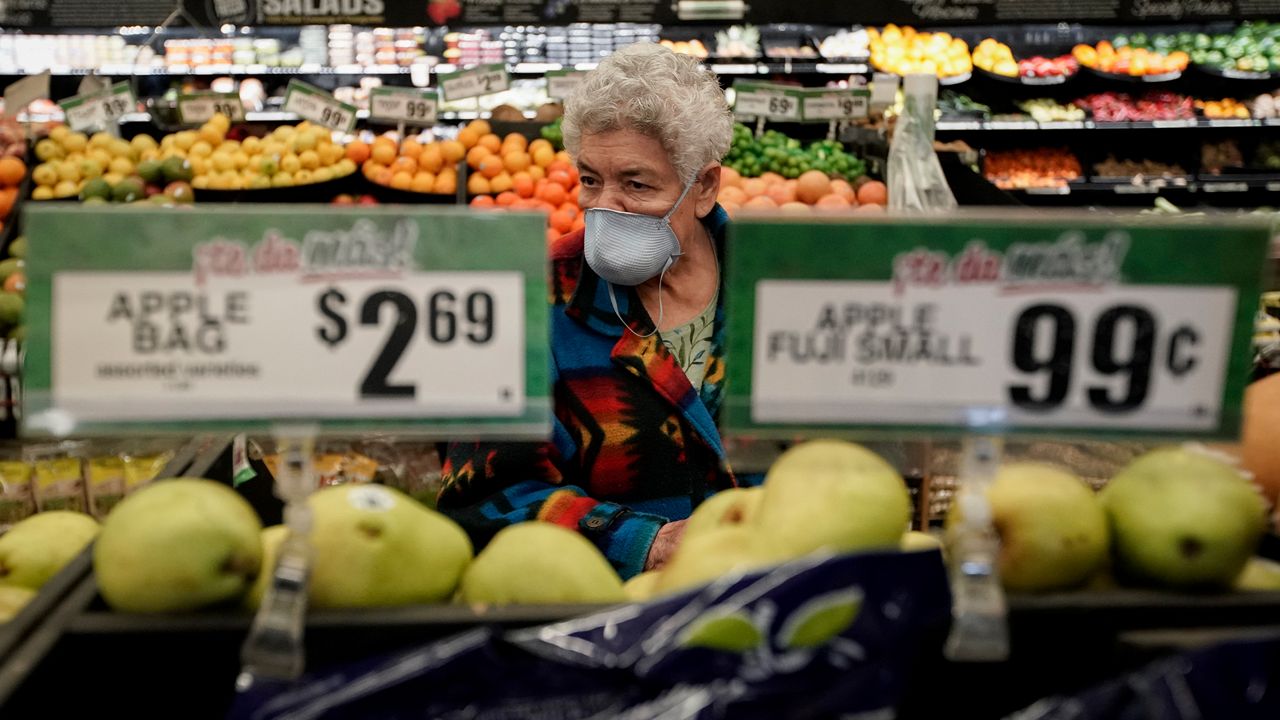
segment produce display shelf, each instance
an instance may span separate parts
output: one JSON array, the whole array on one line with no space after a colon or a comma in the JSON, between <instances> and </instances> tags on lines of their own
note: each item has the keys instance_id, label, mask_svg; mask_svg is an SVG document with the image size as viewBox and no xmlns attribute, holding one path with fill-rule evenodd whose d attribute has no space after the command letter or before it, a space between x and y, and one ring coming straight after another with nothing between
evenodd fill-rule
<instances>
[{"instance_id":1,"label":"produce display shelf","mask_svg":"<svg viewBox=\"0 0 1280 720\"><path fill-rule=\"evenodd\" d=\"M1006 191L1031 196L1065 196L1075 194L1136 195L1155 195L1167 192L1182 192L1196 194L1235 194L1253 192L1280 192L1280 173L1266 178L1240 180L1224 176L1210 180L1193 180L1182 178L1143 183L1111 181L1085 182L1074 182L1065 186L1037 188L1011 188Z\"/></svg>"},{"instance_id":2,"label":"produce display shelf","mask_svg":"<svg viewBox=\"0 0 1280 720\"><path fill-rule=\"evenodd\" d=\"M1055 121L1039 122L1032 120L995 120L945 119L936 122L936 129L940 132L989 131L1099 130L1195 129L1243 129L1280 127L1280 118L1213 119L1202 118L1177 120L1138 121L1116 122L1087 120L1079 121Z\"/></svg>"}]
</instances>

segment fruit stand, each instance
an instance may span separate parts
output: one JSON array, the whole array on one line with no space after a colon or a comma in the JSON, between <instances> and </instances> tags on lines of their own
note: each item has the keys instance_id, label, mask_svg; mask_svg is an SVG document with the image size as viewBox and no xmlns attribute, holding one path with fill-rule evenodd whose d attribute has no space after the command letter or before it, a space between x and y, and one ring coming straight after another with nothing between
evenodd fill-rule
<instances>
[{"instance_id":1,"label":"fruit stand","mask_svg":"<svg viewBox=\"0 0 1280 720\"><path fill-rule=\"evenodd\" d=\"M1121 717L1123 704L1163 699L1116 688L1188 686L1209 717L1275 717L1276 693L1248 691L1280 677L1280 635L1280 546L1274 430L1280 399L1280 253L1271 209L1280 183L1280 15L1261 5L1179 7L1177 15L1126 0L1106 9L970 3L524 3L434 2L409 14L400 4L247 3L178 2L175 14L128 0L110 17L68 14L0 6L0 311L3 453L0 457L0 649L0 716L20 718L119 708L142 717L554 717L1031 717L1073 697L1090 717ZM562 104L601 57L639 41L699 57L724 86L736 120L716 199L732 219L726 265L728 392L715 424L742 485L698 503L683 555L640 582L618 575L583 534L549 532L542 523L475 545L436 508L447 441L545 440L553 412L548 373L545 246L586 226L579 171L563 144ZM913 216L899 160L910 140L931 148L959 211Z\"/></svg>"}]
</instances>

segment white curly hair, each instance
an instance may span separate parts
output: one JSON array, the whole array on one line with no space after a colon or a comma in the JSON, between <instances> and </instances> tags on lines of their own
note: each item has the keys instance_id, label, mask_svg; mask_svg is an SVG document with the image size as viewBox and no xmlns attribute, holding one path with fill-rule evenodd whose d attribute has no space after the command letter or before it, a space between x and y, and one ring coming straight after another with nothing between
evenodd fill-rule
<instances>
[{"instance_id":1,"label":"white curly hair","mask_svg":"<svg viewBox=\"0 0 1280 720\"><path fill-rule=\"evenodd\" d=\"M604 59L584 79L566 101L562 129L565 146L571 155L577 156L583 135L625 129L630 129L657 139L666 150L670 161L682 178L690 179L707 164L721 160L729 149L732 137L733 115L716 75L692 57L678 54L660 45L640 43L624 47Z\"/></svg>"}]
</instances>

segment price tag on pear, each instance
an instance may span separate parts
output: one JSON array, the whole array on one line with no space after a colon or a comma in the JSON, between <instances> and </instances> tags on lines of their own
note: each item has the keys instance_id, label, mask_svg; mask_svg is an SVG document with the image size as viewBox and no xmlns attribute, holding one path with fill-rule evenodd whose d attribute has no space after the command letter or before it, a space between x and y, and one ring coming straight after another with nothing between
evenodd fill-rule
<instances>
[{"instance_id":1,"label":"price tag on pear","mask_svg":"<svg viewBox=\"0 0 1280 720\"><path fill-rule=\"evenodd\" d=\"M219 113L225 116L233 123L242 122L245 118L244 106L238 94L234 93L197 93L179 96L177 102L178 113L181 123L187 125L201 125Z\"/></svg>"},{"instance_id":2,"label":"price tag on pear","mask_svg":"<svg viewBox=\"0 0 1280 720\"><path fill-rule=\"evenodd\" d=\"M449 102L505 91L511 86L505 64L491 64L453 73L439 75L439 84L443 98Z\"/></svg>"},{"instance_id":3,"label":"price tag on pear","mask_svg":"<svg viewBox=\"0 0 1280 720\"><path fill-rule=\"evenodd\" d=\"M357 110L354 106L338 101L330 94L319 88L295 79L290 81L286 89L283 109L321 126L338 132L349 133L354 129Z\"/></svg>"},{"instance_id":4,"label":"price tag on pear","mask_svg":"<svg viewBox=\"0 0 1280 720\"><path fill-rule=\"evenodd\" d=\"M730 367L729 387L739 389L728 400L730 422L748 433L762 429L890 427L931 431L1055 432L1063 435L1126 432L1156 436L1227 437L1239 426L1240 395L1246 378L1251 319L1259 290L1258 271L1269 237L1265 224L1216 222L1213 226L1134 224L1076 215L984 223L980 221L783 223L758 220L735 224L734 253L728 269L730 307L752 316L750 340L731 337L730 356L751 361Z\"/></svg>"},{"instance_id":5,"label":"price tag on pear","mask_svg":"<svg viewBox=\"0 0 1280 720\"><path fill-rule=\"evenodd\" d=\"M434 90L421 90L414 88L404 88L383 86L372 89L370 97L370 118L377 121L425 126L436 124L438 97Z\"/></svg>"},{"instance_id":6,"label":"price tag on pear","mask_svg":"<svg viewBox=\"0 0 1280 720\"><path fill-rule=\"evenodd\" d=\"M67 125L75 131L88 131L114 128L122 116L134 110L137 104L128 82L120 82L104 90L100 90L88 95L80 95L58 102L64 112Z\"/></svg>"}]
</instances>

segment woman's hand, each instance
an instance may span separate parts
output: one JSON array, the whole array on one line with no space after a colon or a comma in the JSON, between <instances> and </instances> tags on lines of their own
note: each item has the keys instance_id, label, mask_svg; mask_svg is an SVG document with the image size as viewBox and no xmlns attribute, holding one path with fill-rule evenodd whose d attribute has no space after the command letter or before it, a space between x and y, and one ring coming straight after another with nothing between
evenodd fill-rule
<instances>
[{"instance_id":1,"label":"woman's hand","mask_svg":"<svg viewBox=\"0 0 1280 720\"><path fill-rule=\"evenodd\" d=\"M686 519L667 523L661 527L650 548L644 567L645 571L661 569L670 558L678 546L684 531Z\"/></svg>"}]
</instances>

